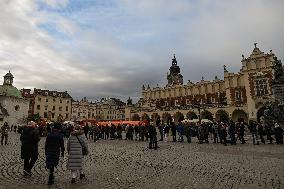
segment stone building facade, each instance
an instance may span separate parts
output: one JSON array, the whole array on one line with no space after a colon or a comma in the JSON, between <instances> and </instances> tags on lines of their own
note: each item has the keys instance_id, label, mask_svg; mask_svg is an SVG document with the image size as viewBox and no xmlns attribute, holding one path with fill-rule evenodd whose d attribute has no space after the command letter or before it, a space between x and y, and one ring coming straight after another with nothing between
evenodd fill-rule
<instances>
[{"instance_id":1,"label":"stone building facade","mask_svg":"<svg viewBox=\"0 0 284 189\"><path fill-rule=\"evenodd\" d=\"M126 104L119 99L115 98L102 98L101 101L97 102L96 107L96 119L99 121L108 121L121 120L125 120L125 108Z\"/></svg>"},{"instance_id":2,"label":"stone building facade","mask_svg":"<svg viewBox=\"0 0 284 189\"><path fill-rule=\"evenodd\" d=\"M0 124L1 126L4 122L8 122L9 126L13 125L17 125L26 124L27 118L28 117L29 101L23 98L20 91L15 87L13 85L13 80L14 78L10 71L4 76L4 80L3 85L0 85Z\"/></svg>"},{"instance_id":3,"label":"stone building facade","mask_svg":"<svg viewBox=\"0 0 284 189\"><path fill-rule=\"evenodd\" d=\"M79 121L87 119L96 119L96 103L94 103L90 101L87 100L85 96L82 100L78 101L72 101L72 113L71 120L75 121Z\"/></svg>"},{"instance_id":4,"label":"stone building facade","mask_svg":"<svg viewBox=\"0 0 284 189\"><path fill-rule=\"evenodd\" d=\"M170 74L167 74L168 84L164 87L158 87L142 86L142 97L137 104L126 107L126 120L131 120L134 115L141 118L145 113L151 118L156 117L160 117L164 120L172 119L175 121L181 117L192 119L197 117L214 119L218 121L224 121L230 119L237 121L259 120L263 114L263 107L265 103L273 99L271 84L273 77L272 63L275 56L273 52L265 53L260 51L256 43L253 51L247 58L242 54L241 67L239 73L230 73L224 65L224 78L220 80L217 76L213 81L202 80L196 83L190 81L186 84L183 84L182 76L175 57L173 58L170 70Z\"/></svg>"},{"instance_id":5,"label":"stone building facade","mask_svg":"<svg viewBox=\"0 0 284 189\"><path fill-rule=\"evenodd\" d=\"M68 93L67 91L63 92L53 91L38 89L34 88L33 94L31 90L32 89L22 89L22 94L25 98L30 100L29 107L29 115L39 114L41 118L43 118L50 121L65 120L70 120L71 118L72 98Z\"/></svg>"}]
</instances>

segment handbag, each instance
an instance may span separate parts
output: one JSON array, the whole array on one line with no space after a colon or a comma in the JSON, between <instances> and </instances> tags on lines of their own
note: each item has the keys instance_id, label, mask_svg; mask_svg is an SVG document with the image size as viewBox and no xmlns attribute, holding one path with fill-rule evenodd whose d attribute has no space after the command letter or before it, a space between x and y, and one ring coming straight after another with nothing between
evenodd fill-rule
<instances>
[{"instance_id":1,"label":"handbag","mask_svg":"<svg viewBox=\"0 0 284 189\"><path fill-rule=\"evenodd\" d=\"M78 137L77 135L76 137L80 144L82 148L82 154L83 156L87 155L87 150L85 146L83 146L79 138Z\"/></svg>"}]
</instances>

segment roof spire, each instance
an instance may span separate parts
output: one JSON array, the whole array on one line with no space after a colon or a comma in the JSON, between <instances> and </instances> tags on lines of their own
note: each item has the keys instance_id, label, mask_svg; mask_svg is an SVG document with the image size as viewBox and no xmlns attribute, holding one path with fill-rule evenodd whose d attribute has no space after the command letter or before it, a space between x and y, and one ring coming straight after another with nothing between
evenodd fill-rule
<instances>
[{"instance_id":1,"label":"roof spire","mask_svg":"<svg viewBox=\"0 0 284 189\"><path fill-rule=\"evenodd\" d=\"M172 60L172 65L177 65L177 61L175 55L176 54L172 54L174 55L174 58Z\"/></svg>"}]
</instances>

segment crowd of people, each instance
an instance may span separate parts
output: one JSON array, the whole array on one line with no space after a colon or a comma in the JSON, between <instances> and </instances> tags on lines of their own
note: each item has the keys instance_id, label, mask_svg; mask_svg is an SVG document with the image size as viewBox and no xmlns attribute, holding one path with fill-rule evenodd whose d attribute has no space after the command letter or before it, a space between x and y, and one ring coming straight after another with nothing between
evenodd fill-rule
<instances>
[{"instance_id":1,"label":"crowd of people","mask_svg":"<svg viewBox=\"0 0 284 189\"><path fill-rule=\"evenodd\" d=\"M159 141L168 142L186 142L191 143L193 138L196 137L199 144L210 143L219 143L225 145L229 144L236 145L237 143L246 144L245 135L249 133L252 137L252 141L253 145L266 144L264 143L273 144L274 139L276 144L283 144L283 130L276 122L273 127L252 121L247 124L241 121L236 123L232 121L226 122L197 123L181 122L176 123L171 122L167 124L159 123L155 126L151 123L144 122L138 125L124 124L113 125L115 124L100 125L87 123L83 125L76 124L74 125L69 124L53 123L43 126L38 126L35 122L31 121L25 126L19 127L11 126L10 128L6 121L1 128L1 145L8 145L8 136L9 132L18 132L22 135L20 136L21 146L21 157L24 161L24 176L32 176L32 170L38 158L38 143L42 137L45 137L45 145L46 167L49 171L48 184L54 184L54 168L58 165L60 156L64 157L66 150L68 155L67 165L67 169L71 171L71 183L75 183L78 171L80 180L86 177L83 170L84 158L89 153L87 139L95 142L99 140L126 140L149 141L148 149L158 149L158 132L160 137ZM64 145L64 138L67 138L67 146Z\"/></svg>"},{"instance_id":2,"label":"crowd of people","mask_svg":"<svg viewBox=\"0 0 284 189\"><path fill-rule=\"evenodd\" d=\"M236 146L238 140L242 144L246 144L245 134L250 133L252 137L253 144L258 145L261 143L266 144L264 143L272 144L275 139L275 144L283 144L283 130L276 122L274 126L262 126L264 125L251 120L248 124L241 121L236 123L232 121L227 122L214 122L210 123L202 122L201 124L197 123L180 122L176 124L175 123L163 124L158 124L157 129L160 136L160 141L168 142L172 136L172 142L184 142L184 137L186 137L186 141L191 144L193 136L197 138L199 144L208 143L212 140L212 143L218 143L226 145L229 143ZM147 124L143 124L135 125L112 125L100 126L96 125L90 126L88 125L84 126L84 132L87 139L94 140L94 142L100 139L108 139L112 140L117 139L122 139L122 133L125 132L125 140L137 140L142 141L150 139L150 135L152 135L150 128L153 124Z\"/></svg>"}]
</instances>

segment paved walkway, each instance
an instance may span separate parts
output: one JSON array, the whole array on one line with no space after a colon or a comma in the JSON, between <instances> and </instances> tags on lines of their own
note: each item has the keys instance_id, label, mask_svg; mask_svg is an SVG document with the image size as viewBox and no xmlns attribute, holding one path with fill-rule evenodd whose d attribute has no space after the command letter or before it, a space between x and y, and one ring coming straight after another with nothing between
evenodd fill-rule
<instances>
[{"instance_id":1,"label":"paved walkway","mask_svg":"<svg viewBox=\"0 0 284 189\"><path fill-rule=\"evenodd\" d=\"M22 172L23 168L23 162L20 158L20 151L19 134L11 133L8 146L0 146L0 188L6 189L21 188L25 189L40 188L80 188L84 189L93 188L160 188L164 189L171 188L227 188L255 188L259 189L266 188L284 188L284 145L261 145L255 146L250 144L231 146L225 146L218 144L204 144L200 145L195 143L190 144L184 143L160 142L158 151L146 149L147 143L145 142L118 140L113 141L107 140L101 140L95 143L90 142L89 146L91 153L86 159L86 180L79 181L75 184L70 184L70 172L66 170L66 164L67 156L60 160L60 164L57 168L55 174L55 185L51 187L46 185L47 181L48 173L45 167L45 158L43 148L45 138L42 138L40 144L40 156L33 171L33 176L29 178L23 176Z\"/></svg>"}]
</instances>

